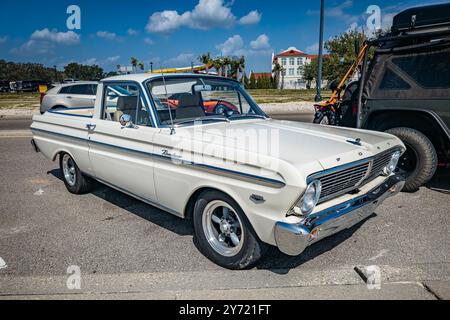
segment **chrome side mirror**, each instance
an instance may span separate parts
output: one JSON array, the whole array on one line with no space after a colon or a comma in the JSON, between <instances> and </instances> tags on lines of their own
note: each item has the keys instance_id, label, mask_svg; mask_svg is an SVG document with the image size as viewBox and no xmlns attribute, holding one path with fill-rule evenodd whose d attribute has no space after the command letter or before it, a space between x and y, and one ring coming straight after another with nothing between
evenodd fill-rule
<instances>
[{"instance_id":1,"label":"chrome side mirror","mask_svg":"<svg viewBox=\"0 0 450 320\"><path fill-rule=\"evenodd\" d=\"M119 123L124 127L130 128L134 127L131 116L128 114L124 114L120 116Z\"/></svg>"}]
</instances>

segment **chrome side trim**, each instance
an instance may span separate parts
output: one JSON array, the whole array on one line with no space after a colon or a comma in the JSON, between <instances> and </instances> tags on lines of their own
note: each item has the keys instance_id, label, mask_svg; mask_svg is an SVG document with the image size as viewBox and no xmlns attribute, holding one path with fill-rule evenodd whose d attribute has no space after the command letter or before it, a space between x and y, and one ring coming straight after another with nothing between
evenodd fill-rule
<instances>
[{"instance_id":1,"label":"chrome side trim","mask_svg":"<svg viewBox=\"0 0 450 320\"><path fill-rule=\"evenodd\" d=\"M277 180L245 173L217 167L185 160L172 157L173 156L166 156L162 154L158 154L146 152L134 149L127 148L92 140L59 133L57 133L45 130L32 128L31 130L34 131L66 137L84 141L117 149L136 153L141 154L161 160L170 161L175 164L180 164L185 166L189 166L201 169L210 172L214 174L219 174L223 176L234 177L239 177L241 180L259 184L275 188L282 188L287 185L282 181Z\"/></svg>"}]
</instances>

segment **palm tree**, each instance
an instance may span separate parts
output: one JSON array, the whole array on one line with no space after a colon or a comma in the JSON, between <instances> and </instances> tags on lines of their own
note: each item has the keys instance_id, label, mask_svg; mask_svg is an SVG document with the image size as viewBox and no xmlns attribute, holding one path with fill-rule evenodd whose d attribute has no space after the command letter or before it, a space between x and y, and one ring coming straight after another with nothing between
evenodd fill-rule
<instances>
[{"instance_id":1,"label":"palm tree","mask_svg":"<svg viewBox=\"0 0 450 320\"><path fill-rule=\"evenodd\" d=\"M282 76L282 80L280 88L282 91L284 87L284 75L283 71L284 71L283 67L277 62L276 61L273 69L272 72L275 73L275 81L278 88L280 77L280 73Z\"/></svg>"},{"instance_id":2,"label":"palm tree","mask_svg":"<svg viewBox=\"0 0 450 320\"><path fill-rule=\"evenodd\" d=\"M228 57L224 57L223 60L223 67L225 72L224 76L227 77L228 77L228 73L230 65L231 65L232 60Z\"/></svg>"},{"instance_id":3,"label":"palm tree","mask_svg":"<svg viewBox=\"0 0 450 320\"><path fill-rule=\"evenodd\" d=\"M198 58L199 61L203 63L206 67L206 73L209 73L209 69L211 65L212 62L211 55L208 51L208 53L200 55Z\"/></svg>"},{"instance_id":4,"label":"palm tree","mask_svg":"<svg viewBox=\"0 0 450 320\"><path fill-rule=\"evenodd\" d=\"M140 62L139 65L140 70L143 72L145 70L145 66L144 62Z\"/></svg>"},{"instance_id":5,"label":"palm tree","mask_svg":"<svg viewBox=\"0 0 450 320\"><path fill-rule=\"evenodd\" d=\"M234 75L237 81L238 80L239 82L240 76L239 63L237 58L236 57L233 57L232 61L231 59L231 72L232 76Z\"/></svg>"},{"instance_id":6,"label":"palm tree","mask_svg":"<svg viewBox=\"0 0 450 320\"><path fill-rule=\"evenodd\" d=\"M245 65L246 61L245 60L245 56L241 56L237 61L238 67L239 72L242 74L242 77L241 80L243 84L246 76Z\"/></svg>"},{"instance_id":7,"label":"palm tree","mask_svg":"<svg viewBox=\"0 0 450 320\"><path fill-rule=\"evenodd\" d=\"M133 68L133 72L136 73L137 73L137 69L138 61L135 57L131 57L131 64Z\"/></svg>"},{"instance_id":8,"label":"palm tree","mask_svg":"<svg viewBox=\"0 0 450 320\"><path fill-rule=\"evenodd\" d=\"M223 60L222 58L217 58L212 61L212 65L216 70L219 76L222 76L222 69L224 65Z\"/></svg>"}]
</instances>

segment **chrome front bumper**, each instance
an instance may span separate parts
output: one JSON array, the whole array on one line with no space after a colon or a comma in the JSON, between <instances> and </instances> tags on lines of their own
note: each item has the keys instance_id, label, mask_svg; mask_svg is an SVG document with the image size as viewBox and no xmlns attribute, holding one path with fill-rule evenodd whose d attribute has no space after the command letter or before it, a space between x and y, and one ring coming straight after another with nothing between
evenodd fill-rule
<instances>
[{"instance_id":1,"label":"chrome front bumper","mask_svg":"<svg viewBox=\"0 0 450 320\"><path fill-rule=\"evenodd\" d=\"M327 237L349 228L360 222L373 214L374 211L385 199L398 193L403 189L405 183L403 178L397 175L389 178L381 185L375 188L363 195L351 200L311 215L301 223L297 224L291 224L283 222L277 222L275 228L275 239L279 250L288 255L296 256L303 252L308 246Z\"/></svg>"}]
</instances>

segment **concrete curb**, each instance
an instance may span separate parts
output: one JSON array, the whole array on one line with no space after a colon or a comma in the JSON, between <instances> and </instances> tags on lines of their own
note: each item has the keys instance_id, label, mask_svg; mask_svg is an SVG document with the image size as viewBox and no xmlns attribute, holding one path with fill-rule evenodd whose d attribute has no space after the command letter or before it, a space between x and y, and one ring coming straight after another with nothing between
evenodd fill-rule
<instances>
[{"instance_id":1,"label":"concrete curb","mask_svg":"<svg viewBox=\"0 0 450 320\"><path fill-rule=\"evenodd\" d=\"M286 293L291 293L294 297L303 298L308 294L321 292L321 298L332 297L342 299L359 297L354 293L370 291L359 275L353 270L354 266L342 266L337 269L321 270L296 269L292 270L268 270L230 271L226 270L170 273L94 274L81 275L81 290L68 290L67 285L70 276L41 276L19 277L5 275L0 277L0 299L11 296L39 296L90 295L94 297L104 294L132 294L147 298L161 298L168 299L180 297L198 299L228 297L232 299L240 298L247 299L286 297ZM434 293L432 287L437 287L441 295L445 296L450 283L450 276L447 271L450 264L446 263L410 266L405 268L399 268L388 266L380 266L382 284L381 288L390 286L397 298L435 299L441 297ZM346 292L351 295L339 297L338 292ZM368 293L360 297L371 298L367 295L377 295ZM344 288L349 287L355 288L355 292ZM311 295L311 298L320 298L318 295ZM428 283L429 287L423 285L424 281Z\"/></svg>"},{"instance_id":2,"label":"concrete curb","mask_svg":"<svg viewBox=\"0 0 450 320\"><path fill-rule=\"evenodd\" d=\"M32 135L31 131L29 130L0 130L0 138L20 138L31 137Z\"/></svg>"}]
</instances>

